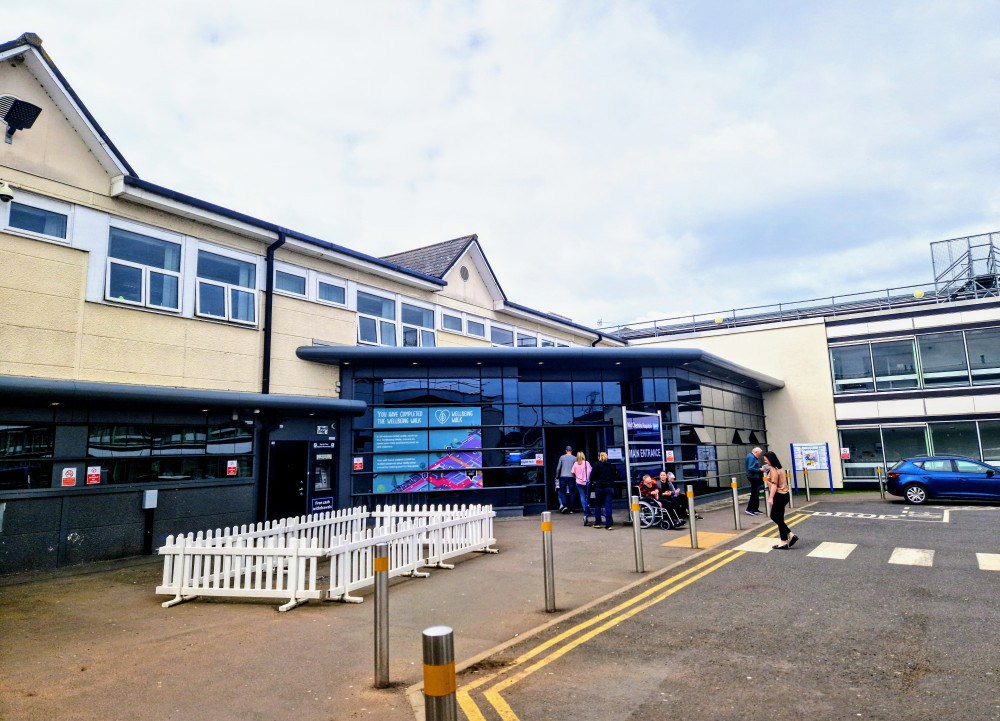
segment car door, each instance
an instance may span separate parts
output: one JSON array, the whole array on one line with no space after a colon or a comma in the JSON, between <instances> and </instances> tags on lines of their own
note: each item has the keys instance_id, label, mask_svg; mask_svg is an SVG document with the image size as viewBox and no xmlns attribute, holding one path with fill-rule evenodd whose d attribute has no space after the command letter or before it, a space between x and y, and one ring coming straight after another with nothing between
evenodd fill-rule
<instances>
[{"instance_id":1,"label":"car door","mask_svg":"<svg viewBox=\"0 0 1000 721\"><path fill-rule=\"evenodd\" d=\"M995 470L983 464L972 461L960 460L955 459L955 463L958 473L961 477L962 495L968 498L984 498L1000 496L1000 480Z\"/></svg>"},{"instance_id":2,"label":"car door","mask_svg":"<svg viewBox=\"0 0 1000 721\"><path fill-rule=\"evenodd\" d=\"M953 461L949 459L930 459L914 463L924 471L919 478L924 483L932 497L941 497L952 496L957 497L961 495L961 481L953 466Z\"/></svg>"}]
</instances>

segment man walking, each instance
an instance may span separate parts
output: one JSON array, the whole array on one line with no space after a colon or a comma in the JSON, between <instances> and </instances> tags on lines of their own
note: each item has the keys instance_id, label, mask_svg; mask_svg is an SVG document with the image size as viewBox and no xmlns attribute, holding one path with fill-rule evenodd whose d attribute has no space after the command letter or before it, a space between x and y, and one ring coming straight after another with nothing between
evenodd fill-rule
<instances>
[{"instance_id":1,"label":"man walking","mask_svg":"<svg viewBox=\"0 0 1000 721\"><path fill-rule=\"evenodd\" d=\"M559 458L556 471L556 484L557 494L560 505L558 510L562 513L573 513L574 497L577 493L573 467L576 462L576 457L571 446L567 446L564 455Z\"/></svg>"},{"instance_id":2,"label":"man walking","mask_svg":"<svg viewBox=\"0 0 1000 721\"><path fill-rule=\"evenodd\" d=\"M759 509L759 497L760 491L763 486L763 476L759 460L762 454L762 449L756 446L746 457L745 464L747 480L750 484L750 495L747 507L745 513L752 516L763 515Z\"/></svg>"}]
</instances>

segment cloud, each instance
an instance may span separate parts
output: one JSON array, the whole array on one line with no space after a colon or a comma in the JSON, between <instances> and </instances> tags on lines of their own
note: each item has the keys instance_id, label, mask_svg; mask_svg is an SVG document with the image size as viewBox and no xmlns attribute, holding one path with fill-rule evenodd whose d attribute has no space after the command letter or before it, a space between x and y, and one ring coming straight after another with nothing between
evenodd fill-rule
<instances>
[{"instance_id":1,"label":"cloud","mask_svg":"<svg viewBox=\"0 0 1000 721\"><path fill-rule=\"evenodd\" d=\"M983 3L890 2L833 4L713 2L522 2L332 3L184 2L146 4L43 2L5 10L6 27L39 32L50 54L142 178L379 256L476 231L508 295L517 302L590 324L771 303L929 280L928 241L996 228L1000 216L999 143L995 129L1000 10Z\"/></svg>"}]
</instances>

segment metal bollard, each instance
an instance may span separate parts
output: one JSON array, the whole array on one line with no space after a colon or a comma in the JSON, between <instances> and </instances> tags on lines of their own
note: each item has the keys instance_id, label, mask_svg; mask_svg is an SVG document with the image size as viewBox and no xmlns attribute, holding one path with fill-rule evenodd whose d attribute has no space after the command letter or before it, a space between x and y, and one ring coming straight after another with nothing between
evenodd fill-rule
<instances>
[{"instance_id":1,"label":"metal bollard","mask_svg":"<svg viewBox=\"0 0 1000 721\"><path fill-rule=\"evenodd\" d=\"M423 630L423 667L425 707L425 721L457 721L456 679L454 653L453 629L446 626L434 626Z\"/></svg>"},{"instance_id":2,"label":"metal bollard","mask_svg":"<svg viewBox=\"0 0 1000 721\"><path fill-rule=\"evenodd\" d=\"M644 565L643 552L641 538L641 533L639 496L631 496L631 511L633 524L635 555L635 564L637 573L645 573Z\"/></svg>"},{"instance_id":3,"label":"metal bollard","mask_svg":"<svg viewBox=\"0 0 1000 721\"><path fill-rule=\"evenodd\" d=\"M765 483L760 492L763 494L763 506L765 509L765 514L770 518L770 513L768 500L769 496L769 492L768 490L769 484Z\"/></svg>"},{"instance_id":4,"label":"metal bollard","mask_svg":"<svg viewBox=\"0 0 1000 721\"><path fill-rule=\"evenodd\" d=\"M881 500L885 500L886 494L883 471L882 466L877 466L876 471L880 495Z\"/></svg>"},{"instance_id":5,"label":"metal bollard","mask_svg":"<svg viewBox=\"0 0 1000 721\"><path fill-rule=\"evenodd\" d=\"M556 611L553 559L553 550L552 531L551 512L547 511L542 513L542 519L541 523L543 552L543 568L545 603L546 612L552 612Z\"/></svg>"},{"instance_id":6,"label":"metal bollard","mask_svg":"<svg viewBox=\"0 0 1000 721\"><path fill-rule=\"evenodd\" d=\"M803 469L804 483L805 490L806 494L806 498L807 502L811 500L810 496L809 475L808 469Z\"/></svg>"},{"instance_id":7,"label":"metal bollard","mask_svg":"<svg viewBox=\"0 0 1000 721\"><path fill-rule=\"evenodd\" d=\"M732 477L731 482L733 502L734 522L736 530L741 530L741 526L738 493L738 486L736 477Z\"/></svg>"},{"instance_id":8,"label":"metal bollard","mask_svg":"<svg viewBox=\"0 0 1000 721\"><path fill-rule=\"evenodd\" d=\"M791 474L789 470L785 469L786 485L789 490L789 508L794 508L794 501L795 493L792 492L792 483Z\"/></svg>"},{"instance_id":9,"label":"metal bollard","mask_svg":"<svg viewBox=\"0 0 1000 721\"><path fill-rule=\"evenodd\" d=\"M688 503L689 521L689 527L692 549L698 548L697 532L696 528L697 524L696 513L695 509L693 488L691 484L686 484L686 492Z\"/></svg>"},{"instance_id":10,"label":"metal bollard","mask_svg":"<svg viewBox=\"0 0 1000 721\"><path fill-rule=\"evenodd\" d=\"M387 688L389 684L389 637L388 614L388 581L389 573L388 544L382 543L375 545L375 553L373 561L374 579L374 656L375 688Z\"/></svg>"}]
</instances>

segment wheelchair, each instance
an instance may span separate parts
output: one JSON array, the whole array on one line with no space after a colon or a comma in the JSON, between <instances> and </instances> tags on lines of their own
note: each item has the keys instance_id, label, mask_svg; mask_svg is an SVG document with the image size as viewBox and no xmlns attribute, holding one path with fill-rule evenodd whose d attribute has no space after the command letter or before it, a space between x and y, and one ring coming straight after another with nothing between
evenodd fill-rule
<instances>
[{"instance_id":1,"label":"wheelchair","mask_svg":"<svg viewBox=\"0 0 1000 721\"><path fill-rule=\"evenodd\" d=\"M661 505L652 499L640 498L639 503L639 517L640 527L644 529L658 524L662 529L680 529L686 524L685 520L680 518L675 510L666 505Z\"/></svg>"}]
</instances>

